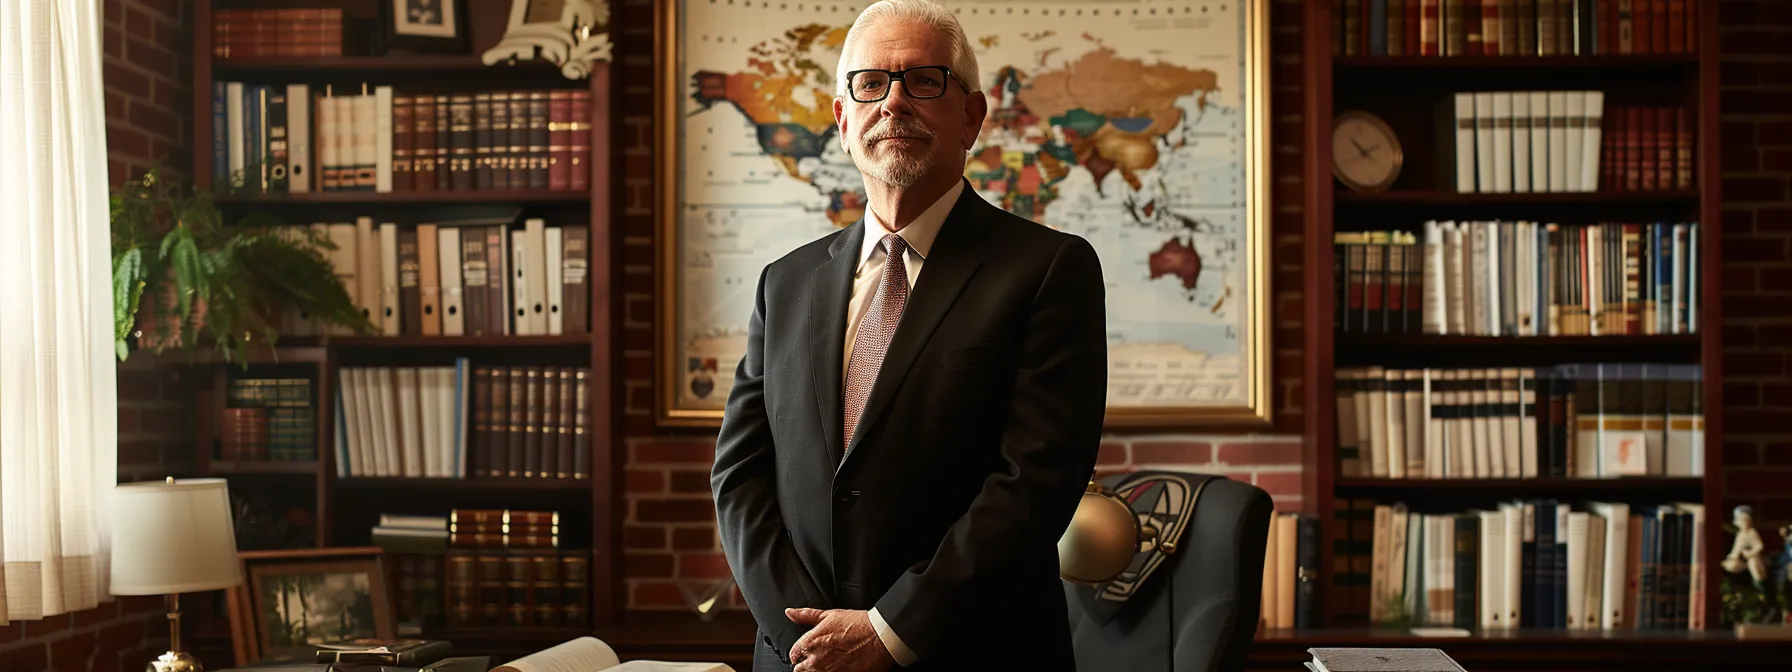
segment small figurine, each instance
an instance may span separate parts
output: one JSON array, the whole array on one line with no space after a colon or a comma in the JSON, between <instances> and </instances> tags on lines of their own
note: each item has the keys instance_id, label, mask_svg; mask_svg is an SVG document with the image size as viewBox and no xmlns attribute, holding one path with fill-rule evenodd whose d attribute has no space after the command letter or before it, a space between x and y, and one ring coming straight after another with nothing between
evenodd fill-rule
<instances>
[{"instance_id":1,"label":"small figurine","mask_svg":"<svg viewBox=\"0 0 1792 672\"><path fill-rule=\"evenodd\" d=\"M1738 574L1746 569L1757 588L1762 587L1767 575L1763 554L1765 547L1758 531L1754 529L1752 522L1752 507L1745 505L1735 507L1733 514L1733 523L1737 530L1732 549L1720 565L1727 573Z\"/></svg>"}]
</instances>

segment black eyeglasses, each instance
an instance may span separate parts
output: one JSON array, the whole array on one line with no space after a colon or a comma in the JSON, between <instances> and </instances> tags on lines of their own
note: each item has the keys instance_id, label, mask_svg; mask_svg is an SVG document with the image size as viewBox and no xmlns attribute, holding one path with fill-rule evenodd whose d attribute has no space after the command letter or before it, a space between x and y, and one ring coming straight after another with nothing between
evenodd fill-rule
<instances>
[{"instance_id":1,"label":"black eyeglasses","mask_svg":"<svg viewBox=\"0 0 1792 672\"><path fill-rule=\"evenodd\" d=\"M898 71L875 69L855 70L847 73L848 91L853 100L860 103L876 103L888 97L892 81L902 81L909 96L918 99L933 99L945 94L948 80L957 81L956 77L947 66L921 66ZM970 94L970 89L959 81L960 88Z\"/></svg>"}]
</instances>

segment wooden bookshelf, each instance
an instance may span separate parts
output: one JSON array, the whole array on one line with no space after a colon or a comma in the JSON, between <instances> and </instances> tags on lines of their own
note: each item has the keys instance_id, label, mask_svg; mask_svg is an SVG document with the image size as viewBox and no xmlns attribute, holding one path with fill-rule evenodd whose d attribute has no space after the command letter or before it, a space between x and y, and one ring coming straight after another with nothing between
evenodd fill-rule
<instances>
[{"instance_id":1,"label":"wooden bookshelf","mask_svg":"<svg viewBox=\"0 0 1792 672\"><path fill-rule=\"evenodd\" d=\"M264 474L268 475L281 474L315 476L318 472L318 463L314 461L233 460L215 460L210 463L209 472L218 475L231 475Z\"/></svg>"},{"instance_id":2,"label":"wooden bookshelf","mask_svg":"<svg viewBox=\"0 0 1792 672\"><path fill-rule=\"evenodd\" d=\"M588 188L580 190L521 189L460 191L342 192L254 195L222 194L214 199L229 222L246 212L270 213L294 223L312 223L315 213L374 215L405 228L428 221L446 221L460 211L482 219L512 206L524 217L544 217L549 225L588 226L587 266L589 333L542 336L282 336L279 347L257 355L255 366L298 364L285 357L288 352L305 352L317 412L315 460L274 466L209 459L224 399L227 364L212 358L204 362L216 375L197 410L196 472L234 479L254 473L262 484L261 473L293 474L292 481L308 478L314 483L318 542L323 547L365 542L379 513L447 515L449 506L476 505L562 511L561 537L570 552L589 548L589 628L474 628L453 637L458 649L472 652L481 645L502 642L512 649L536 650L589 632L619 619L626 601L622 578L620 522L626 511L620 480L622 456L613 393L615 368L613 291L618 279L613 263L614 174L620 158L610 145L615 126L610 64L599 61L585 80L566 79L557 67L539 60L485 65L479 56L503 35L509 2L474 2L466 7L471 50L461 55L363 55L214 59L211 24L215 8L257 6L232 0L200 0L194 3L192 53L192 183L208 187L214 182L212 93L215 80L274 85L297 83L357 92L364 86L392 85L400 91L443 94L497 90L585 90L591 93ZM334 437L337 373L345 366L445 366L464 356L475 366L538 365L585 367L589 477L584 479L339 477ZM345 32L366 24L366 15L345 28L344 49L360 48ZM345 10L345 15L367 11L370 6Z\"/></svg>"},{"instance_id":3,"label":"wooden bookshelf","mask_svg":"<svg viewBox=\"0 0 1792 672\"><path fill-rule=\"evenodd\" d=\"M1252 660L1299 665L1307 646L1437 646L1453 653L1468 669L1561 668L1663 669L1708 664L1732 655L1762 664L1770 645L1737 641L1721 629L1720 570L1705 571L1706 631L1474 630L1468 638L1419 638L1404 630L1361 629L1340 621L1333 545L1346 533L1333 519L1341 499L1372 498L1384 504L1402 500L1418 512L1463 511L1462 502L1485 506L1527 495L1578 503L1590 499L1644 504L1683 501L1705 505L1703 566L1714 569L1729 547L1725 540L1722 399L1722 307L1717 4L1688 3L1698 30L1695 53L1542 57L1489 56L1417 57L1333 56L1333 2L1303 3L1303 145L1305 341L1303 513L1322 520L1318 564L1316 629L1261 634ZM1698 398L1705 420L1702 477L1478 479L1346 478L1340 473L1336 424L1335 368L1361 365L1494 367L1591 361L1697 363L1704 370ZM1617 220L1699 222L1697 333L1660 335L1503 337L1339 333L1334 321L1333 232L1395 229L1422 232L1424 220L1519 218L1577 223ZM1606 105L1685 105L1693 121L1695 189L1652 192L1530 193L1462 194L1438 188L1436 118L1439 103L1458 91L1606 90ZM1376 194L1352 191L1332 176L1331 126L1338 112L1364 108L1386 119L1401 140L1407 165L1390 189Z\"/></svg>"}]
</instances>

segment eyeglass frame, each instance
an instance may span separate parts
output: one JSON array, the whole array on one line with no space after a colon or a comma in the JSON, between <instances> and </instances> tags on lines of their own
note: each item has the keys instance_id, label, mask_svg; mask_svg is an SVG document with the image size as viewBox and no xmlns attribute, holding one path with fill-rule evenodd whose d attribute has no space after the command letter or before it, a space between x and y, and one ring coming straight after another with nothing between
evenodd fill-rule
<instances>
[{"instance_id":1,"label":"eyeglass frame","mask_svg":"<svg viewBox=\"0 0 1792 672\"><path fill-rule=\"evenodd\" d=\"M881 102L887 99L894 87L887 86L882 96L872 100L861 100L857 97L852 84L857 74L869 72L882 72L890 77L890 84L901 81L907 95L918 100L931 100L945 96L947 87L942 87L941 93L931 96L922 96L912 93L904 77L909 72L925 69L937 69L943 71L949 79L959 84L964 93L968 94L972 92L969 86L963 82L949 66L941 65L923 65L900 70L892 70L872 68L853 70L846 73L845 86L849 99L855 102L867 104Z\"/></svg>"}]
</instances>

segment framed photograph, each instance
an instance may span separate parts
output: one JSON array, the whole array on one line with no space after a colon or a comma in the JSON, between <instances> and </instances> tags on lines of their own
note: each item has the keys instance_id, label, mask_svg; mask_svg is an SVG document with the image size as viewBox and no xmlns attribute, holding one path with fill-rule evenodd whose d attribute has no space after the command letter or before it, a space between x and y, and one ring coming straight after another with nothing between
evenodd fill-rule
<instances>
[{"instance_id":1,"label":"framed photograph","mask_svg":"<svg viewBox=\"0 0 1792 672\"><path fill-rule=\"evenodd\" d=\"M988 115L964 174L979 196L1033 222L1083 236L1098 251L1107 288L1108 426L1266 426L1271 419L1269 241L1268 0L1213 2L1206 0L950 0L979 63L977 87L988 100ZM865 2L744 3L670 0L656 3L658 88L657 263L656 421L663 426L716 426L746 341L756 282L763 268L791 250L861 220L867 203L863 179L841 147L831 109L844 37Z\"/></svg>"},{"instance_id":2,"label":"framed photograph","mask_svg":"<svg viewBox=\"0 0 1792 672\"><path fill-rule=\"evenodd\" d=\"M245 580L242 585L230 589L226 597L238 666L268 659L277 659L312 650L314 645L326 642L367 637L391 639L397 634L391 597L381 562L382 551L376 547L241 552Z\"/></svg>"},{"instance_id":3,"label":"framed photograph","mask_svg":"<svg viewBox=\"0 0 1792 672\"><path fill-rule=\"evenodd\" d=\"M469 50L465 13L465 0L380 0L385 43L388 53L463 53Z\"/></svg>"}]
</instances>

